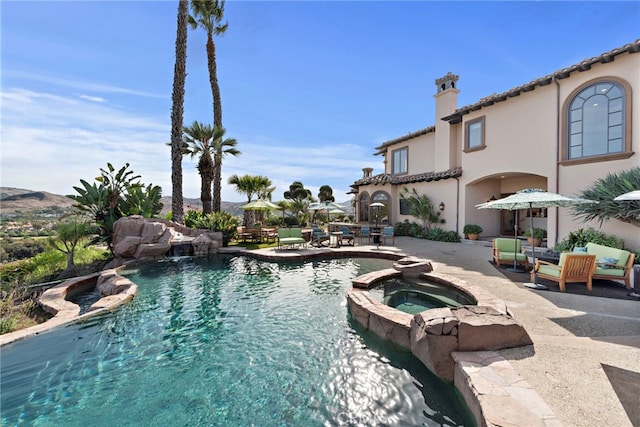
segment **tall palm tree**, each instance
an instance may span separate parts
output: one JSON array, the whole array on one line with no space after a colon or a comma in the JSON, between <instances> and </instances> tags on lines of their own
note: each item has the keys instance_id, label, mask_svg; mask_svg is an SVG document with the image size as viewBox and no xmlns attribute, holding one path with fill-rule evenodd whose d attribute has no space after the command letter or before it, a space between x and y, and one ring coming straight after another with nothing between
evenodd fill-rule
<instances>
[{"instance_id":1,"label":"tall palm tree","mask_svg":"<svg viewBox=\"0 0 640 427\"><path fill-rule=\"evenodd\" d=\"M259 198L271 198L271 193L276 187L272 187L272 183L270 179L264 176L245 175L241 176L234 174L229 178L228 183L236 186L236 193L247 195L247 202L250 203L255 195ZM244 224L246 225L255 222L251 217L254 211L244 210Z\"/></svg>"},{"instance_id":2,"label":"tall palm tree","mask_svg":"<svg viewBox=\"0 0 640 427\"><path fill-rule=\"evenodd\" d=\"M193 29L201 28L205 30L207 34L206 48L209 77L213 100L213 120L214 128L218 127L223 129L222 116L222 110L220 89L217 76L216 52L216 48L214 40L214 35L219 36L225 33L228 27L228 23L223 21L225 2L224 0L192 0L191 5L191 9L192 13L189 17L189 23ZM221 180L222 153L219 149L214 156L215 167L214 174L213 210L217 212L220 211L221 203Z\"/></svg>"},{"instance_id":3,"label":"tall palm tree","mask_svg":"<svg viewBox=\"0 0 640 427\"><path fill-rule=\"evenodd\" d=\"M212 212L211 201L211 185L214 178L214 162L213 157L219 149L224 157L225 154L239 155L240 151L235 148L237 141L232 138L224 139L225 129L221 128L212 128L211 125L207 125L194 121L192 125L184 128L184 139L182 147L182 155L199 156L197 168L201 177L201 199L203 206L203 213L208 214Z\"/></svg>"},{"instance_id":4,"label":"tall palm tree","mask_svg":"<svg viewBox=\"0 0 640 427\"><path fill-rule=\"evenodd\" d=\"M188 18L188 0L179 0L177 18L177 33L175 45L175 58L171 120L172 124L171 133L171 157L172 171L171 175L172 183L172 220L178 223L183 223L182 163L182 138L186 71L187 30Z\"/></svg>"},{"instance_id":5,"label":"tall palm tree","mask_svg":"<svg viewBox=\"0 0 640 427\"><path fill-rule=\"evenodd\" d=\"M242 153L236 148L237 144L237 140L230 138L224 139L225 128L215 127L215 134L213 142L213 148L214 154L213 158L214 162L214 167L213 171L214 175L213 188L213 211L218 213L221 209L221 192L222 178L221 176L222 160L228 155L238 156Z\"/></svg>"}]
</instances>

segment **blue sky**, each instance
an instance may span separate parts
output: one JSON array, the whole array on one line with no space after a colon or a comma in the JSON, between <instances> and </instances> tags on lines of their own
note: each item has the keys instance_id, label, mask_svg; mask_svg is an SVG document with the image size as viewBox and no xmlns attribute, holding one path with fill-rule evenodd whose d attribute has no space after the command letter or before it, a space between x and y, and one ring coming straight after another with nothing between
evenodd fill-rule
<instances>
[{"instance_id":1,"label":"blue sky","mask_svg":"<svg viewBox=\"0 0 640 427\"><path fill-rule=\"evenodd\" d=\"M227 136L237 139L242 155L224 159L222 200L244 201L226 181L233 174L266 175L277 187L272 200L281 200L292 181L300 181L316 195L320 186L330 184L339 203L350 199L350 185L362 176L362 167L374 167L374 174L382 172L381 158L372 154L380 143L435 124L435 80L450 71L459 75L459 108L489 95L500 93L640 38L640 1L607 2L387 2L227 1L225 16L230 25L226 34L216 40L219 78ZM164 195L171 194L170 124L177 1L0 1L1 26L1 185L71 195L81 179L92 180L109 161L117 168L128 162L145 184L161 185ZM206 66L205 33L189 30L184 123L212 123L212 101ZM184 159L183 196L199 198L200 184L194 160Z\"/></svg>"}]
</instances>

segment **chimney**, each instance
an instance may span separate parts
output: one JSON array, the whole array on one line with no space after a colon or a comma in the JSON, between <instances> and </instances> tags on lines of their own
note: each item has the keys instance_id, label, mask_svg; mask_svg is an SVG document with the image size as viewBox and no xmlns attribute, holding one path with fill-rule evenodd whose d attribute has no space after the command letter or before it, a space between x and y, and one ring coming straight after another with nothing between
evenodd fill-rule
<instances>
[{"instance_id":1,"label":"chimney","mask_svg":"<svg viewBox=\"0 0 640 427\"><path fill-rule=\"evenodd\" d=\"M373 168L369 167L365 167L367 168L363 168L363 178L368 178L372 176Z\"/></svg>"},{"instance_id":2,"label":"chimney","mask_svg":"<svg viewBox=\"0 0 640 427\"><path fill-rule=\"evenodd\" d=\"M457 108L457 96L460 91L456 87L459 76L449 72L444 76L435 80L437 88L437 92L434 96L436 105L435 111L436 115L435 120L435 140L434 167L435 171L441 171L446 170L456 165L456 152L455 135L453 135L450 123L440 119L453 113Z\"/></svg>"}]
</instances>

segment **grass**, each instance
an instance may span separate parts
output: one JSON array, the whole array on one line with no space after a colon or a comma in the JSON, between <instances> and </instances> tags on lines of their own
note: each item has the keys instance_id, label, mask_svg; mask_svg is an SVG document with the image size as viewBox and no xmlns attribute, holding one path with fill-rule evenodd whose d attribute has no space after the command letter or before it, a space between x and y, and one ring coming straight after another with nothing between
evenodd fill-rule
<instances>
[{"instance_id":1,"label":"grass","mask_svg":"<svg viewBox=\"0 0 640 427\"><path fill-rule=\"evenodd\" d=\"M52 248L31 258L0 265L0 334L2 334L34 325L51 317L44 313L37 302L38 295L25 287L31 285L55 281L66 268L67 264L67 255ZM81 247L76 250L74 258L77 276L85 275L101 270L111 257L109 250L94 247Z\"/></svg>"}]
</instances>

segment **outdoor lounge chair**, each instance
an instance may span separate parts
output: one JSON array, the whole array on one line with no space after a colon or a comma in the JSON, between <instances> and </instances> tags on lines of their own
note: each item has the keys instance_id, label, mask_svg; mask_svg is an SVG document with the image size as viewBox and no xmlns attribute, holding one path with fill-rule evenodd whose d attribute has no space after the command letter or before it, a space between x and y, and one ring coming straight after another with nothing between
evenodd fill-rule
<instances>
[{"instance_id":1,"label":"outdoor lounge chair","mask_svg":"<svg viewBox=\"0 0 640 427\"><path fill-rule=\"evenodd\" d=\"M596 267L596 256L594 255L571 253L561 253L558 265L553 264L545 261L537 260L534 269L531 273L531 280L534 281L534 272L537 277L557 282L561 291L565 291L565 283L586 283L588 291L592 291L592 280Z\"/></svg>"},{"instance_id":2,"label":"outdoor lounge chair","mask_svg":"<svg viewBox=\"0 0 640 427\"><path fill-rule=\"evenodd\" d=\"M339 231L342 232L341 240L340 244L347 244L351 246L355 246L355 236L350 232L349 227L342 225L339 227Z\"/></svg>"},{"instance_id":3,"label":"outdoor lounge chair","mask_svg":"<svg viewBox=\"0 0 640 427\"><path fill-rule=\"evenodd\" d=\"M392 226L385 226L381 237L384 239L384 244L387 244L387 239L391 239L392 240L392 244L395 244L394 227Z\"/></svg>"},{"instance_id":4,"label":"outdoor lounge chair","mask_svg":"<svg viewBox=\"0 0 640 427\"><path fill-rule=\"evenodd\" d=\"M515 256L516 265L520 265L524 266L525 270L529 270L529 265L528 258L525 254L521 253L521 240L510 238L496 238L492 240L493 261L498 269L501 264L508 264L513 266Z\"/></svg>"},{"instance_id":5,"label":"outdoor lounge chair","mask_svg":"<svg viewBox=\"0 0 640 427\"><path fill-rule=\"evenodd\" d=\"M329 240L329 235L322 230L322 229L318 227L314 227L312 230L311 243L312 246L314 246L318 247L323 246L324 242L328 242Z\"/></svg>"},{"instance_id":6,"label":"outdoor lounge chair","mask_svg":"<svg viewBox=\"0 0 640 427\"><path fill-rule=\"evenodd\" d=\"M370 245L371 241L371 230L369 226L362 226L360 230L360 244L362 244L364 238L367 238Z\"/></svg>"}]
</instances>

